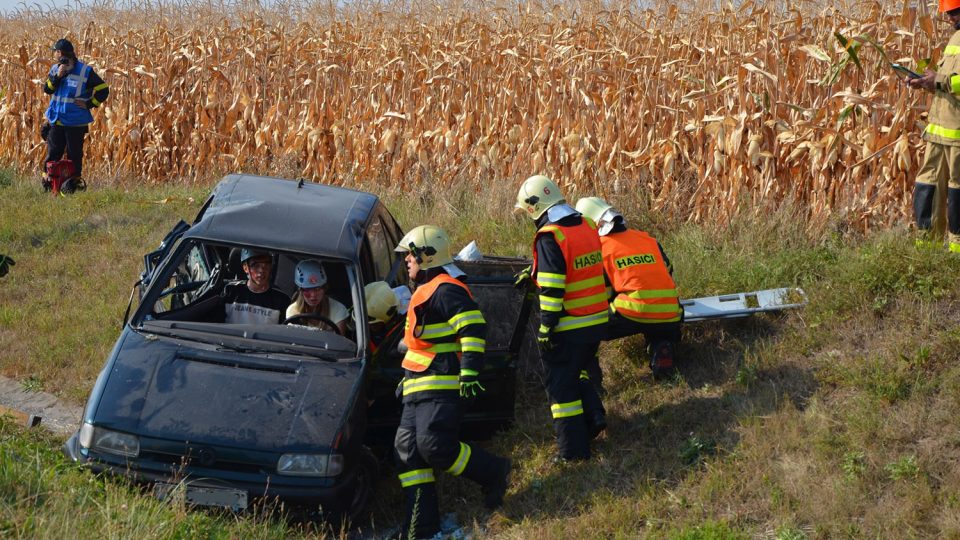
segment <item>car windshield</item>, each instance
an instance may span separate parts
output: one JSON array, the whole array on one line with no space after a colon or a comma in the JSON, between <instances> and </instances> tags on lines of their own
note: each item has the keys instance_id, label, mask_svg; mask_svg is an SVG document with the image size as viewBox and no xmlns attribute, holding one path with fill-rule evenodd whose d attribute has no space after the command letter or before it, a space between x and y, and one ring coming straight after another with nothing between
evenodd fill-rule
<instances>
[{"instance_id":1,"label":"car windshield","mask_svg":"<svg viewBox=\"0 0 960 540\"><path fill-rule=\"evenodd\" d=\"M321 356L357 356L354 310L356 273L350 263L340 260L249 246L233 246L187 238L177 248L169 260L149 276L133 324L140 329L151 333L203 342L250 352L258 351Z\"/></svg>"}]
</instances>

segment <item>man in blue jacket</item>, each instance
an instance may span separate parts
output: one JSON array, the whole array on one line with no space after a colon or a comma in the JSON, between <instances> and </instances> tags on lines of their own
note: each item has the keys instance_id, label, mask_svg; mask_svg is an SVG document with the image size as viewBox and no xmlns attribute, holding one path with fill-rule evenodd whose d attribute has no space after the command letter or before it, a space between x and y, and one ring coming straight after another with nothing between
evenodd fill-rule
<instances>
[{"instance_id":1,"label":"man in blue jacket","mask_svg":"<svg viewBox=\"0 0 960 540\"><path fill-rule=\"evenodd\" d=\"M50 48L57 53L57 62L50 69L44 85L44 92L53 96L44 115L49 126L46 137L48 149L46 164L58 161L62 158L65 150L74 167L72 182L65 183L62 189L68 192L85 187L82 177L82 166L84 137L93 118L90 110L99 106L106 100L109 94L109 87L95 72L92 67L78 60L72 43L66 39L60 39ZM45 189L50 187L45 183Z\"/></svg>"}]
</instances>

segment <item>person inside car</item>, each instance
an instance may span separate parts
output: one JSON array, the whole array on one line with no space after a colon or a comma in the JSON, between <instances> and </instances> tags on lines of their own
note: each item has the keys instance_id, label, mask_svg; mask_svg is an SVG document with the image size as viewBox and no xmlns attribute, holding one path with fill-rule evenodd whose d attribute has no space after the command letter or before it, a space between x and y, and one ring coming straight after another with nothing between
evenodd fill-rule
<instances>
[{"instance_id":1,"label":"person inside car","mask_svg":"<svg viewBox=\"0 0 960 540\"><path fill-rule=\"evenodd\" d=\"M247 248L243 248L240 257L243 270L247 276L247 280L226 285L223 295L225 314L224 322L235 324L281 324L284 311L290 302L290 298L280 290L271 287L270 281L272 272L273 260L269 253Z\"/></svg>"},{"instance_id":2,"label":"person inside car","mask_svg":"<svg viewBox=\"0 0 960 540\"><path fill-rule=\"evenodd\" d=\"M300 262L295 268L294 281L298 288L293 301L286 309L286 315L288 319L296 315L315 314L336 324L337 329L341 335L345 333L349 312L343 304L327 295L327 276L321 263L317 260L309 259ZM300 323L305 325L322 329L330 329L329 323L318 318L303 318Z\"/></svg>"}]
</instances>

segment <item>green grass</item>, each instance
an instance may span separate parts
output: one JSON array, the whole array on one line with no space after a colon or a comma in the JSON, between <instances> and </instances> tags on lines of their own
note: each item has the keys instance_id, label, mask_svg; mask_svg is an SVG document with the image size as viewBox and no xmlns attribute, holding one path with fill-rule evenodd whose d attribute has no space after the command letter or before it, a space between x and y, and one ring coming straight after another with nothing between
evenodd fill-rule
<instances>
[{"instance_id":1,"label":"green grass","mask_svg":"<svg viewBox=\"0 0 960 540\"><path fill-rule=\"evenodd\" d=\"M505 508L492 514L480 510L477 487L459 478L442 477L443 512L456 512L460 523L480 529L482 538L763 538L960 537L960 367L955 360L959 344L960 258L938 250L916 250L906 230L882 231L866 236L808 230L787 208L763 216L746 210L727 227L675 223L649 212L642 199L617 199L630 221L654 232L673 261L684 298L785 286L803 286L811 303L803 310L744 319L688 325L677 353L680 368L674 378L654 382L646 365L642 336L602 346L610 428L594 445L595 458L586 464L553 465L554 440L543 389L530 380L521 385L515 426L484 446L514 458L515 472ZM5 183L0 172L0 250L18 261L0 284L0 369L29 389L52 391L75 403L82 403L119 331L119 322L146 252L153 249L178 218L192 219L210 187L94 188L84 195L54 200L15 176ZM237 516L191 511L155 500L120 482L97 477L63 462L55 438L2 425L4 451L0 469L0 537L312 537L317 531L267 513ZM514 193L491 193L480 185L440 190L389 188L379 192L405 229L427 222L447 228L457 248L475 239L486 254L527 255L533 228L529 221L512 213ZM399 521L400 491L389 470L381 481L364 530L382 533Z\"/></svg>"}]
</instances>

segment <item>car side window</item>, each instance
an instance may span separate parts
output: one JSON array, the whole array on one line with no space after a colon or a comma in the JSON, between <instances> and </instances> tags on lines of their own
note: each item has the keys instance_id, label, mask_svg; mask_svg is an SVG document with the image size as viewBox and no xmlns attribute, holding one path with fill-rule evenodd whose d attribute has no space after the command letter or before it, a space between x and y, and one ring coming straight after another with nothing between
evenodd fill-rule
<instances>
[{"instance_id":1,"label":"car side window","mask_svg":"<svg viewBox=\"0 0 960 540\"><path fill-rule=\"evenodd\" d=\"M184 307L194 302L204 289L202 286L210 279L211 269L204 254L202 245L193 245L183 259L166 281L166 286L154 305L153 312L158 314Z\"/></svg>"},{"instance_id":2,"label":"car side window","mask_svg":"<svg viewBox=\"0 0 960 540\"><path fill-rule=\"evenodd\" d=\"M384 280L390 271L393 261L393 246L389 245L389 239L382 220L378 215L372 221L367 230L367 240L369 247L371 256L375 271L375 280Z\"/></svg>"}]
</instances>

